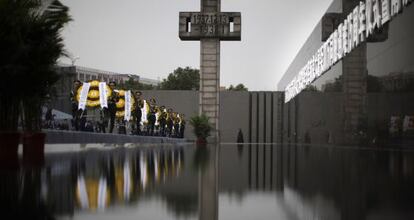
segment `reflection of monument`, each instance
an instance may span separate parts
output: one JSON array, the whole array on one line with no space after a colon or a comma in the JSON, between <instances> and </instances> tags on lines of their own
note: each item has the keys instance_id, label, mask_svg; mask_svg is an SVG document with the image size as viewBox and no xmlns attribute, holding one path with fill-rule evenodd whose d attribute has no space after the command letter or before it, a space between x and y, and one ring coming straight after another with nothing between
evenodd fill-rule
<instances>
[{"instance_id":1,"label":"reflection of monument","mask_svg":"<svg viewBox=\"0 0 414 220\"><path fill-rule=\"evenodd\" d=\"M201 74L200 79L200 89L199 112L204 113L209 117L214 129L213 137L217 142L219 138L219 106L220 76L220 40L240 40L241 36L241 17L240 13L229 13L221 12L221 0L201 0L201 12L181 12L179 24L179 36L181 40L200 40L201 44L200 49L200 70Z\"/></svg>"},{"instance_id":2,"label":"reflection of monument","mask_svg":"<svg viewBox=\"0 0 414 220\"><path fill-rule=\"evenodd\" d=\"M218 220L218 186L219 188L218 181L219 157L219 151L218 146L211 146L202 153L211 155L206 162L205 166L199 173L199 220Z\"/></svg>"}]
</instances>

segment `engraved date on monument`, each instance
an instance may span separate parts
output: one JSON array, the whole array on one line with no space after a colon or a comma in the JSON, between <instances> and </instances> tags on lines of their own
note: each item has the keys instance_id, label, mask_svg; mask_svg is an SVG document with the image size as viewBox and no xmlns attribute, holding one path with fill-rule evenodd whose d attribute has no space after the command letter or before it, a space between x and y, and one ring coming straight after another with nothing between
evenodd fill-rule
<instances>
[{"instance_id":1,"label":"engraved date on monument","mask_svg":"<svg viewBox=\"0 0 414 220\"><path fill-rule=\"evenodd\" d=\"M224 33L224 26L214 25L202 25L201 27L200 25L201 32L202 34L207 35L216 35L220 33Z\"/></svg>"},{"instance_id":2,"label":"engraved date on monument","mask_svg":"<svg viewBox=\"0 0 414 220\"><path fill-rule=\"evenodd\" d=\"M193 14L191 20L193 24L199 26L200 30L200 33L207 36L212 36L221 34L225 32L225 26L229 25L230 20L229 16L222 14Z\"/></svg>"},{"instance_id":3,"label":"engraved date on monument","mask_svg":"<svg viewBox=\"0 0 414 220\"><path fill-rule=\"evenodd\" d=\"M180 12L179 29L179 36L181 40L199 40L203 38L218 38L222 40L241 40L241 17L240 13L236 12L220 12L216 13L184 12Z\"/></svg>"},{"instance_id":4,"label":"engraved date on monument","mask_svg":"<svg viewBox=\"0 0 414 220\"><path fill-rule=\"evenodd\" d=\"M192 15L192 19L191 21L196 25L227 25L230 21L228 20L230 20L228 16L224 14L216 14L210 13L212 14L194 14Z\"/></svg>"}]
</instances>

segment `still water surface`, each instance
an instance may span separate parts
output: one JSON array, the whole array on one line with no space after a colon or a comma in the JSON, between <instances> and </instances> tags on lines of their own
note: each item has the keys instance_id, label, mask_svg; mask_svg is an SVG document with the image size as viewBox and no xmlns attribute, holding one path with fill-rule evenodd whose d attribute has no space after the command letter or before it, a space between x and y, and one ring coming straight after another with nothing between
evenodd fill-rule
<instances>
[{"instance_id":1,"label":"still water surface","mask_svg":"<svg viewBox=\"0 0 414 220\"><path fill-rule=\"evenodd\" d=\"M22 164L18 170L1 170L0 195L2 219L177 219L256 219L414 219L414 151L408 150L368 149L310 146L240 145L228 145L201 147L189 145L175 146L47 145L44 165L37 168L29 168Z\"/></svg>"}]
</instances>

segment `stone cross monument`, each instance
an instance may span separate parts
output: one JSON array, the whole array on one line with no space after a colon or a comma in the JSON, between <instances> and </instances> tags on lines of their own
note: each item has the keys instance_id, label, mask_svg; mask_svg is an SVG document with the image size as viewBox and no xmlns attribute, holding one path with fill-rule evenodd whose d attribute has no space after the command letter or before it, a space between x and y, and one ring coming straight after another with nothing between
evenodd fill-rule
<instances>
[{"instance_id":1,"label":"stone cross monument","mask_svg":"<svg viewBox=\"0 0 414 220\"><path fill-rule=\"evenodd\" d=\"M180 12L179 19L179 36L182 41L200 41L200 89L199 112L205 114L210 118L210 122L213 126L214 131L212 133L213 139L219 143L219 110L220 70L220 41L241 41L241 12L221 12L221 0L201 0L201 12Z\"/></svg>"}]
</instances>

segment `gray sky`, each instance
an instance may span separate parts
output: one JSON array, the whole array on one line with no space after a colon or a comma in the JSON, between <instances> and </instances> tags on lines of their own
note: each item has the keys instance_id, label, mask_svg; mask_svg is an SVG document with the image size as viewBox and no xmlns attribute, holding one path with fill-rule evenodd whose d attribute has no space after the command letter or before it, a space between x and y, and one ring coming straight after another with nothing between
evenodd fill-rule
<instances>
[{"instance_id":1,"label":"gray sky","mask_svg":"<svg viewBox=\"0 0 414 220\"><path fill-rule=\"evenodd\" d=\"M75 64L78 65L121 73L137 74L143 77L158 79L166 78L175 68L189 66L199 69L199 52L200 46L198 41L181 41L178 37L178 15L180 11L200 11L200 0L62 0L63 3L70 7L70 12L74 20L66 28L63 33L67 51L80 58ZM330 4L333 0L222 0L222 11L234 11L242 13L242 42L221 42L221 86L243 83L251 90L276 90L277 83ZM69 59L61 59L62 63L70 63Z\"/></svg>"}]
</instances>

